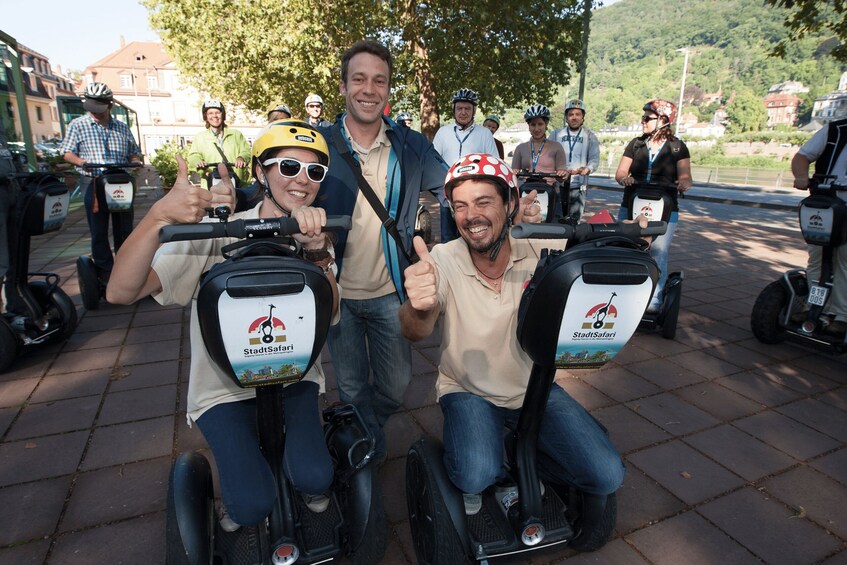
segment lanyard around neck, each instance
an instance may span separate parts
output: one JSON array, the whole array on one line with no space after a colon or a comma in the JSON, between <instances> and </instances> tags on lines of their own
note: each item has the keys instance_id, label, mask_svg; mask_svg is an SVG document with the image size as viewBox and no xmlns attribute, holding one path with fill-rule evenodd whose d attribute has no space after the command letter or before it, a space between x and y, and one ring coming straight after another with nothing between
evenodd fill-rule
<instances>
[{"instance_id":1,"label":"lanyard around neck","mask_svg":"<svg viewBox=\"0 0 847 565\"><path fill-rule=\"evenodd\" d=\"M579 141L581 132L583 128L582 129L582 125L571 142L570 128L567 128L566 139L569 147L568 162L569 164L572 160L573 150L577 142Z\"/></svg>"},{"instance_id":2,"label":"lanyard around neck","mask_svg":"<svg viewBox=\"0 0 847 565\"><path fill-rule=\"evenodd\" d=\"M472 132L476 125L472 125L467 131L467 134L465 134L464 138L460 139L458 133L458 126L454 124L454 134L456 139L459 143L459 156L462 157L462 150L464 142L468 139Z\"/></svg>"},{"instance_id":3,"label":"lanyard around neck","mask_svg":"<svg viewBox=\"0 0 847 565\"><path fill-rule=\"evenodd\" d=\"M646 178L646 182L650 182L652 176L652 172L653 164L659 153L660 153L666 142L665 139L659 146L654 155L652 151L651 143L648 141L647 145L648 153L648 170Z\"/></svg>"},{"instance_id":4,"label":"lanyard around neck","mask_svg":"<svg viewBox=\"0 0 847 565\"><path fill-rule=\"evenodd\" d=\"M534 142L531 138L530 143L531 153L532 169L533 173L536 169L537 163L543 151L544 146L546 142L545 138L541 143L538 153L536 154L534 150Z\"/></svg>"}]
</instances>

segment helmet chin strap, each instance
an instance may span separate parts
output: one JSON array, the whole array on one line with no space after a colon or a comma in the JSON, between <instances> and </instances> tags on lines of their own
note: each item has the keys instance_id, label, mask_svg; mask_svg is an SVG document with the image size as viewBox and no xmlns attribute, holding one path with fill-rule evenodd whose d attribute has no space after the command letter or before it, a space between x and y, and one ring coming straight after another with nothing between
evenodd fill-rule
<instances>
[{"instance_id":1,"label":"helmet chin strap","mask_svg":"<svg viewBox=\"0 0 847 565\"><path fill-rule=\"evenodd\" d=\"M489 260L493 262L498 255L503 243L507 237L509 229L512 225L518 210L518 205L513 210L509 211L506 221L504 223L497 240L492 246L489 253ZM510 202L511 200L511 190L510 192Z\"/></svg>"},{"instance_id":2,"label":"helmet chin strap","mask_svg":"<svg viewBox=\"0 0 847 565\"><path fill-rule=\"evenodd\" d=\"M267 174L265 169L263 165L259 164L260 170L261 168L263 174L263 178L260 182L262 185L265 196L269 198L276 208L282 212L287 216L291 217L291 211L285 208L277 201L273 195L268 182L267 178Z\"/></svg>"}]
</instances>

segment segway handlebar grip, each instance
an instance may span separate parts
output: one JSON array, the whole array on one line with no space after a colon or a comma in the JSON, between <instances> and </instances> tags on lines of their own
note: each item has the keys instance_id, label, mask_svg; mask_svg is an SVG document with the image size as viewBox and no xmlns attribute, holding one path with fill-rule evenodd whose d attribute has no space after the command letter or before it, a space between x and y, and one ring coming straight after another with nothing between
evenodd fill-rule
<instances>
[{"instance_id":1,"label":"segway handlebar grip","mask_svg":"<svg viewBox=\"0 0 847 565\"><path fill-rule=\"evenodd\" d=\"M572 226L564 224L542 224L544 223L534 224L523 223L511 227L511 236L517 239L567 239L573 236L575 230Z\"/></svg>"},{"instance_id":2,"label":"segway handlebar grip","mask_svg":"<svg viewBox=\"0 0 847 565\"><path fill-rule=\"evenodd\" d=\"M235 221L231 222L205 222L194 224L178 224L166 226L160 230L159 239L161 243L205 239L212 239L224 237L237 237L237 235L230 233L235 226L230 224L242 223L241 221ZM243 223L241 228L243 234Z\"/></svg>"}]
</instances>

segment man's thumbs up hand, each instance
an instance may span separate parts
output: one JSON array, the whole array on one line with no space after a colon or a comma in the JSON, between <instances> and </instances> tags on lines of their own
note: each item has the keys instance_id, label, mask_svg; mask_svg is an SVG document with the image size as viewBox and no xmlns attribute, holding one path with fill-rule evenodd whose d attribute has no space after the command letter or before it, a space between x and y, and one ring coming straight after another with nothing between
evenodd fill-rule
<instances>
[{"instance_id":1,"label":"man's thumbs up hand","mask_svg":"<svg viewBox=\"0 0 847 565\"><path fill-rule=\"evenodd\" d=\"M438 272L435 262L428 250L426 244L421 237L415 236L413 242L415 251L419 258L418 262L408 267L405 271L405 288L412 307L417 310L426 311L433 309L437 304Z\"/></svg>"}]
</instances>

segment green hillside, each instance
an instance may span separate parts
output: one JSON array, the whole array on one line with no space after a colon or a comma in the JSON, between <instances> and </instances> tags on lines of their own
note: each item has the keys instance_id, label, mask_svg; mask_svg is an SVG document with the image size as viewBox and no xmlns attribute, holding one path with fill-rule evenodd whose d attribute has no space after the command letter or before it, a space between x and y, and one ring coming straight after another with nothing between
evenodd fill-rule
<instances>
[{"instance_id":1,"label":"green hillside","mask_svg":"<svg viewBox=\"0 0 847 565\"><path fill-rule=\"evenodd\" d=\"M598 128L606 124L625 124L637 121L645 100L659 97L677 101L685 56L677 49L688 48L690 52L686 89L686 111L697 111L704 120L713 113L716 105L698 104L701 94L722 91L724 96L750 94L762 98L772 84L796 79L812 89L806 97L809 102L819 95L836 89L843 68L828 55L836 40L822 36L809 37L789 47L784 60L768 56L772 47L787 34L783 26L784 11L765 6L762 0L691 0L658 4L652 0L622 0L612 5L596 10L592 18L585 99L589 109L587 120L590 127ZM578 75L561 96L576 96L578 87ZM562 103L555 107L558 124L561 120Z\"/></svg>"}]
</instances>

